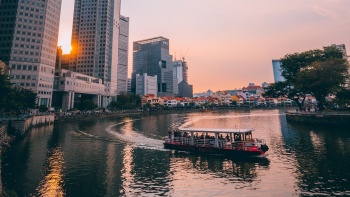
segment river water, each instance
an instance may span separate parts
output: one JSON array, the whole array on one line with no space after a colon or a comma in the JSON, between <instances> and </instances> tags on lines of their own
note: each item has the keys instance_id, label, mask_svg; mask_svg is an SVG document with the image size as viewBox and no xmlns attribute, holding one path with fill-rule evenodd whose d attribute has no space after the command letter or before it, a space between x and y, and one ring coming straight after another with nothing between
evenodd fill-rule
<instances>
[{"instance_id":1,"label":"river water","mask_svg":"<svg viewBox=\"0 0 350 197\"><path fill-rule=\"evenodd\" d=\"M250 111L220 111L208 113L189 113L138 115L81 121L74 123L62 123L34 129L22 138L17 140L11 149L3 155L2 166L2 180L6 194L20 196L322 196L341 196L350 195L350 128L327 127L315 125L288 124L282 110L252 110ZM254 128L253 137L265 139L270 148L267 158L237 159L198 155L185 152L176 152L163 149L162 138L167 135L168 130L179 127L226 128Z\"/></svg>"}]
</instances>

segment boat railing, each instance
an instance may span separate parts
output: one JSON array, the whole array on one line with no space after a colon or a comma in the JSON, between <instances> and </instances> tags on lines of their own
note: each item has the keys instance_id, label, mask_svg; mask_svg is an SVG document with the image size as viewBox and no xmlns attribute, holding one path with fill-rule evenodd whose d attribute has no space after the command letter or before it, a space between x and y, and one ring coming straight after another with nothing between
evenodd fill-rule
<instances>
[{"instance_id":1,"label":"boat railing","mask_svg":"<svg viewBox=\"0 0 350 197\"><path fill-rule=\"evenodd\" d=\"M265 140L261 139L254 139L247 141L236 141L232 142L228 141L225 139L218 139L218 147L216 148L224 149L243 150L258 149L262 146L260 145L266 145ZM188 137L172 137L174 138L165 137L165 142L170 143L172 143L182 145L186 145L198 147L216 147L215 143L215 139L209 138L193 138L193 142L191 137L187 136Z\"/></svg>"}]
</instances>

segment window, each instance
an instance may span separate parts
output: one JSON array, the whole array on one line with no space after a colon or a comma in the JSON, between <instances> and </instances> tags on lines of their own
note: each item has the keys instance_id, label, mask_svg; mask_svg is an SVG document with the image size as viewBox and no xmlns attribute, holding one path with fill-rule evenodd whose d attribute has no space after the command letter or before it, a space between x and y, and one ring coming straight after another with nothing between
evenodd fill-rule
<instances>
[{"instance_id":1,"label":"window","mask_svg":"<svg viewBox=\"0 0 350 197\"><path fill-rule=\"evenodd\" d=\"M166 68L166 61L162 60L161 61L161 68Z\"/></svg>"}]
</instances>

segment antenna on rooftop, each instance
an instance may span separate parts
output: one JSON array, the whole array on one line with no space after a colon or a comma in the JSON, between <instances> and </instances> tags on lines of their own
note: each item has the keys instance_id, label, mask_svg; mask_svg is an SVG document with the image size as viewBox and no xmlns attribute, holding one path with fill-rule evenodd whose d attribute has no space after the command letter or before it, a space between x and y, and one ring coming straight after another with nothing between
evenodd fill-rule
<instances>
[{"instance_id":1,"label":"antenna on rooftop","mask_svg":"<svg viewBox=\"0 0 350 197\"><path fill-rule=\"evenodd\" d=\"M185 54L185 55L182 56L182 60L185 61L185 58L189 50L189 48L188 48Z\"/></svg>"}]
</instances>

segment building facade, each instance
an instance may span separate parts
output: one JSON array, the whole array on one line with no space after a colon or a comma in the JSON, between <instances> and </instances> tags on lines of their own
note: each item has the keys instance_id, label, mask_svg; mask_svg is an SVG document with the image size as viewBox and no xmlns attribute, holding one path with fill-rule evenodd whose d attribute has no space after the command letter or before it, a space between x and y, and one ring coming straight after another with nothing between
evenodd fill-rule
<instances>
[{"instance_id":1,"label":"building facade","mask_svg":"<svg viewBox=\"0 0 350 197\"><path fill-rule=\"evenodd\" d=\"M348 55L347 54L346 48L345 44L340 44L338 45L334 44L330 45L333 47L334 47L339 50L343 53L344 58L347 58Z\"/></svg>"},{"instance_id":2,"label":"building facade","mask_svg":"<svg viewBox=\"0 0 350 197\"><path fill-rule=\"evenodd\" d=\"M105 95L104 86L101 79L97 78L74 72L69 70L61 69L57 69L55 72L54 88L53 101L53 106L62 109L69 110L76 107L75 104L80 102L84 100L90 100L94 102L98 107L102 107L102 97Z\"/></svg>"},{"instance_id":3,"label":"building facade","mask_svg":"<svg viewBox=\"0 0 350 197\"><path fill-rule=\"evenodd\" d=\"M118 41L120 24L120 0L105 0L101 1L81 0L75 0L72 35L72 49L71 53L74 64L70 66L76 72L102 79L105 89L106 95L103 99L103 107L106 107L117 94L117 79L118 57Z\"/></svg>"},{"instance_id":4,"label":"building facade","mask_svg":"<svg viewBox=\"0 0 350 197\"><path fill-rule=\"evenodd\" d=\"M157 37L148 39L134 42L133 45L133 61L132 86L132 91L136 93L136 74L142 75L146 73L151 76L157 76L157 91L159 96L172 95L174 94L174 87L173 66L172 57L169 53L169 39L162 37Z\"/></svg>"},{"instance_id":5,"label":"building facade","mask_svg":"<svg viewBox=\"0 0 350 197\"><path fill-rule=\"evenodd\" d=\"M118 94L125 93L127 92L127 87L128 67L128 57L129 29L129 17L120 16L119 42L118 45L119 50L118 54L119 58L118 64L117 75L117 88Z\"/></svg>"},{"instance_id":6,"label":"building facade","mask_svg":"<svg viewBox=\"0 0 350 197\"><path fill-rule=\"evenodd\" d=\"M43 106L51 107L56 56L61 6L61 0L31 1L13 0L11 1L0 1L0 30L1 34L0 39L0 59L11 68L12 72L10 79L10 83L32 90L38 94L37 104Z\"/></svg>"},{"instance_id":7,"label":"building facade","mask_svg":"<svg viewBox=\"0 0 350 197\"><path fill-rule=\"evenodd\" d=\"M273 69L274 79L275 83L280 82L285 80L283 76L282 77L281 66L281 61L279 60L272 60L272 65Z\"/></svg>"},{"instance_id":8,"label":"building facade","mask_svg":"<svg viewBox=\"0 0 350 197\"><path fill-rule=\"evenodd\" d=\"M147 73L143 73L142 75L138 74L136 76L136 94L141 95L141 96L151 94L157 96L157 76L148 76Z\"/></svg>"}]
</instances>

